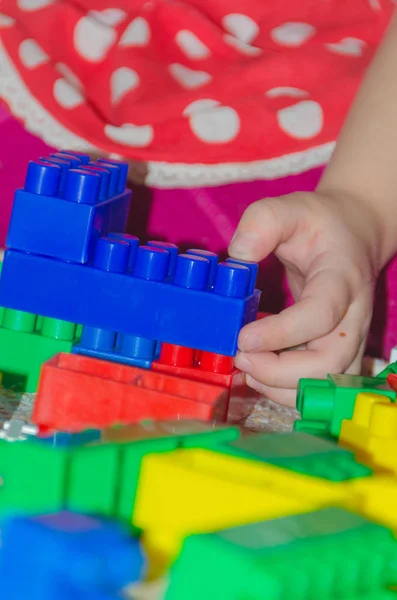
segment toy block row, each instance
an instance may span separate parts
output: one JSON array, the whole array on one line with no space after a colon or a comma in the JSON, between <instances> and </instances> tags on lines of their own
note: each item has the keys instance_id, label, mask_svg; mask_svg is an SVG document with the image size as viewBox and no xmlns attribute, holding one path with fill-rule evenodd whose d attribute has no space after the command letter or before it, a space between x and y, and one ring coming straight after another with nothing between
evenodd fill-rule
<instances>
[{"instance_id":1,"label":"toy block row","mask_svg":"<svg viewBox=\"0 0 397 600\"><path fill-rule=\"evenodd\" d=\"M0 370L3 375L3 383L6 388L17 384L24 392L36 392L40 374L40 370L43 363L59 352L71 352L73 347L78 341L80 330L75 324L20 311L0 308Z\"/></svg>"},{"instance_id":2,"label":"toy block row","mask_svg":"<svg viewBox=\"0 0 397 600\"><path fill-rule=\"evenodd\" d=\"M298 473L331 481L337 482L347 481L370 476L373 470L356 460L352 451L342 448L334 441L329 441L301 432L293 432L286 434L258 434L246 436L222 446L222 451L227 454L248 460L254 460L266 463Z\"/></svg>"},{"instance_id":3,"label":"toy block row","mask_svg":"<svg viewBox=\"0 0 397 600\"><path fill-rule=\"evenodd\" d=\"M233 427L214 428L193 422L176 422L167 424L150 423L125 428L121 427L69 436L62 433L42 433L40 437L10 442L0 439L0 475L2 479L0 490L0 516L4 518L11 514L29 514L53 512L67 509L112 517L131 524L140 472L142 458L152 452L166 453L182 447L210 447L236 439L240 434L238 429Z\"/></svg>"},{"instance_id":4,"label":"toy block row","mask_svg":"<svg viewBox=\"0 0 397 600\"><path fill-rule=\"evenodd\" d=\"M397 405L386 395L366 393L360 393L357 397L352 418L343 421L338 442L343 446L353 449L361 459L376 468L388 469L397 475Z\"/></svg>"},{"instance_id":5,"label":"toy block row","mask_svg":"<svg viewBox=\"0 0 397 600\"><path fill-rule=\"evenodd\" d=\"M2 545L0 553L0 575L2 594L8 600L20 600L25 597L34 600L68 600L74 599L97 600L117 600L126 587L139 580L145 575L146 561L139 540L132 537L129 531L118 524L95 517L64 511L63 512L31 517L15 517L6 521L2 530Z\"/></svg>"},{"instance_id":6,"label":"toy block row","mask_svg":"<svg viewBox=\"0 0 397 600\"><path fill-rule=\"evenodd\" d=\"M357 395L361 392L369 392L388 396L392 401L396 402L396 393L390 386L386 379L381 377L367 377L351 375L328 375L326 379L300 379L297 395L297 410L301 413L302 421L296 421L294 426L297 430L311 432L338 437L343 420L352 418Z\"/></svg>"},{"instance_id":7,"label":"toy block row","mask_svg":"<svg viewBox=\"0 0 397 600\"><path fill-rule=\"evenodd\" d=\"M59 354L43 364L33 414L33 422L44 427L66 431L80 431L89 427L100 428L118 424L136 423L145 419L167 420L178 419L196 419L204 421L221 422L226 420L228 409L230 390L223 385L185 379L177 376L101 360L82 355Z\"/></svg>"},{"instance_id":8,"label":"toy block row","mask_svg":"<svg viewBox=\"0 0 397 600\"><path fill-rule=\"evenodd\" d=\"M158 574L178 557L184 537L193 534L214 532L225 528L314 510L331 505L353 507L357 501L354 494L346 485L300 474L269 464L247 460L224 454L217 447L210 449L183 449L168 453L146 455L142 462L133 516L133 525L144 532L143 537L144 546Z\"/></svg>"},{"instance_id":9,"label":"toy block row","mask_svg":"<svg viewBox=\"0 0 397 600\"><path fill-rule=\"evenodd\" d=\"M260 292L254 289L257 270L256 264L238 262L232 259L219 263L216 255L205 251L191 250L184 254L178 254L178 248L170 244L152 242L140 247L138 240L129 236L115 234L98 240L91 265L75 264L10 249L6 251L0 285L0 305L78 323L91 327L233 356L236 352L238 335L242 326L256 318Z\"/></svg>"},{"instance_id":10,"label":"toy block row","mask_svg":"<svg viewBox=\"0 0 397 600\"><path fill-rule=\"evenodd\" d=\"M131 196L131 192L125 188L128 170L128 164L106 159L91 162L88 155L65 152L61 152L29 163L24 188L16 191L6 245L13 249L78 263L86 263L91 256L98 238L110 232L124 232L126 226Z\"/></svg>"},{"instance_id":11,"label":"toy block row","mask_svg":"<svg viewBox=\"0 0 397 600\"><path fill-rule=\"evenodd\" d=\"M189 600L239 600L246 597L255 600L286 600L292 597L296 600L317 600L321 598L347 600L391 600L395 595L387 589L397 584L397 573L389 559L396 553L396 540L393 532L359 516L338 508L328 508L321 510L242 526L214 533L191 536L184 541L181 554L171 571L170 585L165 600L184 600L189 589Z\"/></svg>"}]
</instances>

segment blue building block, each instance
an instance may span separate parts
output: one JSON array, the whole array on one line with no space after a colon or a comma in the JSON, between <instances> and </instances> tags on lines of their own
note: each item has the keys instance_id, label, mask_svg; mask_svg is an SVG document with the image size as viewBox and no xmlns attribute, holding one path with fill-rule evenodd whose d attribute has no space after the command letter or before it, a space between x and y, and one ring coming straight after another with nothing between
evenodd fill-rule
<instances>
[{"instance_id":1,"label":"blue building block","mask_svg":"<svg viewBox=\"0 0 397 600\"><path fill-rule=\"evenodd\" d=\"M139 541L133 538L117 524L92 517L65 511L61 513L45 515L37 517L15 517L6 522L2 534L2 544L0 552L0 576L2 596L8 600L20 600L25 597L31 600L71 600L75 599L108 600L116 599L124 587L141 579L145 569L145 560Z\"/></svg>"},{"instance_id":2,"label":"blue building block","mask_svg":"<svg viewBox=\"0 0 397 600\"><path fill-rule=\"evenodd\" d=\"M255 270L251 264L247 266L230 261L216 265L213 285L208 284L212 266L208 258L193 253L177 255L174 272L169 270L171 254L167 248L149 245L137 247L136 238L118 236L103 237L98 241L91 265L74 264L12 250L6 250L0 284L0 305L16 309L83 324L87 326L184 346L231 356L236 354L238 334L242 326L255 319L260 297L260 291L249 292L254 286Z\"/></svg>"},{"instance_id":3,"label":"blue building block","mask_svg":"<svg viewBox=\"0 0 397 600\"><path fill-rule=\"evenodd\" d=\"M96 358L143 368L150 369L153 361L157 358L159 351L157 341L121 333L117 333L103 329L85 326L83 328L81 340L79 344L73 347L72 353L86 355Z\"/></svg>"},{"instance_id":4,"label":"blue building block","mask_svg":"<svg viewBox=\"0 0 397 600\"><path fill-rule=\"evenodd\" d=\"M128 168L127 164L101 161L90 163L89 156L58 153L29 163L24 189L16 191L6 245L10 248L72 262L85 263L89 260L98 239L110 231L123 232L127 221L131 192L125 189Z\"/></svg>"}]
</instances>

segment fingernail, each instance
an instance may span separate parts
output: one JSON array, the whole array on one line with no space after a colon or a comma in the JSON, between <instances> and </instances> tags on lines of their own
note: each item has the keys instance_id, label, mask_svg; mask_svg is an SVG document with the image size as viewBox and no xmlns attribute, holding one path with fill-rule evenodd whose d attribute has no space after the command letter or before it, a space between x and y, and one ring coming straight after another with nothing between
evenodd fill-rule
<instances>
[{"instance_id":1,"label":"fingernail","mask_svg":"<svg viewBox=\"0 0 397 600\"><path fill-rule=\"evenodd\" d=\"M251 234L236 233L233 238L229 246L229 254L236 258L247 260L252 260L252 256L254 255L257 248L259 239L258 236Z\"/></svg>"},{"instance_id":2,"label":"fingernail","mask_svg":"<svg viewBox=\"0 0 397 600\"><path fill-rule=\"evenodd\" d=\"M264 393L264 386L253 378L252 376L248 375L246 377L246 382L249 387L262 394Z\"/></svg>"},{"instance_id":3,"label":"fingernail","mask_svg":"<svg viewBox=\"0 0 397 600\"><path fill-rule=\"evenodd\" d=\"M245 354L241 353L239 353L235 358L235 366L242 371L248 374L252 369L252 364Z\"/></svg>"},{"instance_id":4,"label":"fingernail","mask_svg":"<svg viewBox=\"0 0 397 600\"><path fill-rule=\"evenodd\" d=\"M238 341L238 346L240 351L248 352L258 350L260 350L262 342L261 336L257 333L248 333L241 336Z\"/></svg>"}]
</instances>

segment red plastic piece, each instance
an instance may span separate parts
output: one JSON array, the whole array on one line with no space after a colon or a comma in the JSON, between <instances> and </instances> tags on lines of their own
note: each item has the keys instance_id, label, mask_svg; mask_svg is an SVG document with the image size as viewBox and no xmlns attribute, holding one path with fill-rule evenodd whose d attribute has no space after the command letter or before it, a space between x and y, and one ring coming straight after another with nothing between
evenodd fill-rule
<instances>
[{"instance_id":1,"label":"red plastic piece","mask_svg":"<svg viewBox=\"0 0 397 600\"><path fill-rule=\"evenodd\" d=\"M387 376L387 381L390 386L393 390L397 392L397 374L391 373L390 372Z\"/></svg>"},{"instance_id":2,"label":"red plastic piece","mask_svg":"<svg viewBox=\"0 0 397 600\"><path fill-rule=\"evenodd\" d=\"M223 421L227 418L228 394L225 387L207 382L187 380L179 377L79 355L60 353L43 364L32 420L38 425L57 430L75 432L88 428L101 428L117 424L130 424L137 423L145 419L162 420L194 419L204 421Z\"/></svg>"},{"instance_id":3,"label":"red plastic piece","mask_svg":"<svg viewBox=\"0 0 397 600\"><path fill-rule=\"evenodd\" d=\"M232 357L222 355L209 352L197 351L184 347L171 344L163 343L159 360L152 363L152 371L173 375L187 380L198 381L214 385L221 386L227 390L228 394L228 405L233 402L233 398L238 398L240 401L245 398L252 400L252 392L245 383L245 375L234 367Z\"/></svg>"}]
</instances>

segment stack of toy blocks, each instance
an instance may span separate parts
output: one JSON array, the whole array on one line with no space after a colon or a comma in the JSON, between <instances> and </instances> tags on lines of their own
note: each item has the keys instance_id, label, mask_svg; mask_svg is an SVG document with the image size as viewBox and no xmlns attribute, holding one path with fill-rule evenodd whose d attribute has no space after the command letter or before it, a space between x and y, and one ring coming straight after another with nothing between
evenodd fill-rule
<instances>
[{"instance_id":1,"label":"stack of toy blocks","mask_svg":"<svg viewBox=\"0 0 397 600\"><path fill-rule=\"evenodd\" d=\"M0 550L0 586L6 600L112 600L143 597L134 592L141 581L165 576L169 583L157 600L264 600L391 600L397 597L396 539L397 465L396 364L375 379L332 374L325 380L301 380L296 404L303 415L292 434L242 434L240 428L204 422L225 420L231 394L245 395L244 377L232 366L240 327L255 317L260 293L255 290L256 265L219 262L215 255L193 249L182 255L174 245L152 242L140 247L138 239L123 234L130 196L125 190L126 165L108 161L90 162L88 156L64 152L30 164L24 190L17 192L0 287L1 321L0 342L10 346L9 354L0 347L0 371L26 378L25 389L34 390L43 364L34 411L35 428L10 423L0 433L0 521L2 542Z\"/></svg>"},{"instance_id":2,"label":"stack of toy blocks","mask_svg":"<svg viewBox=\"0 0 397 600\"><path fill-rule=\"evenodd\" d=\"M127 164L102 159L91 163L89 156L65 151L29 164L24 189L16 192L0 284L0 305L4 307L0 340L13 352L0 351L0 372L26 377L25 391L36 391L40 369L43 364L33 420L43 427L73 431L86 427L104 427L117 423L137 422L143 418L167 419L192 417L203 420L225 421L231 395L245 396L247 390L243 377L233 366L238 334L244 324L256 318L260 294L255 288L257 265L228 259L222 263L214 253L192 249L181 255L174 244L153 241L141 246L137 237L124 234L131 195L126 188Z\"/></svg>"}]
</instances>

